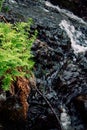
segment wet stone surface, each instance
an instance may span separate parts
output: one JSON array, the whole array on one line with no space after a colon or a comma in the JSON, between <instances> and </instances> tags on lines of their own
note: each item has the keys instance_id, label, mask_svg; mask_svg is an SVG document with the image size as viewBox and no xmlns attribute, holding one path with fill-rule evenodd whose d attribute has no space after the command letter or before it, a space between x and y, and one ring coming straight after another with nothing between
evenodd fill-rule
<instances>
[{"instance_id":1,"label":"wet stone surface","mask_svg":"<svg viewBox=\"0 0 87 130\"><path fill-rule=\"evenodd\" d=\"M83 25L79 24L76 20L75 22L65 15L61 15L58 11L45 5L44 0L41 1L39 0L32 1L32 0L24 2L20 0L18 5L16 2L15 4L9 3L10 12L4 13L3 13L7 20L13 23L16 21L22 21L22 20L26 21L29 17L33 18L35 24L31 26L31 32L32 34L36 28L38 31L38 36L35 42L32 47L32 54L33 52L35 59L34 57L35 62L34 73L36 77L36 84L38 88L42 93L49 101L53 108L56 112L63 125L63 119L61 119L61 115L63 115L63 113L67 113L65 117L62 118L67 118L69 114L69 122L70 127L69 127L66 119L65 125L66 123L67 125L67 129L66 126L64 130L86 130L87 128L86 124L83 117L82 118L82 114L80 115L79 105L80 103L83 107L82 112L84 116L87 111L87 105L86 101L82 100L82 101L78 99L79 94L80 95L86 95L87 93L87 56L86 51L83 55L83 53L75 54L74 51L71 46L71 42L65 31L62 30L59 25L61 21L65 19L73 24L74 24L75 28L82 30L85 35L87 30L87 25ZM32 89L29 98L29 109L28 114L27 121L23 127L20 125L7 124L7 126L4 126L6 130L14 129L15 130L39 130L43 129L48 130L59 130L59 127L56 119L55 116L48 105L45 101L42 96L37 93L35 89ZM6 4L8 5L8 1ZM66 109L66 111L63 110ZM77 105L78 102L78 107Z\"/></svg>"}]
</instances>

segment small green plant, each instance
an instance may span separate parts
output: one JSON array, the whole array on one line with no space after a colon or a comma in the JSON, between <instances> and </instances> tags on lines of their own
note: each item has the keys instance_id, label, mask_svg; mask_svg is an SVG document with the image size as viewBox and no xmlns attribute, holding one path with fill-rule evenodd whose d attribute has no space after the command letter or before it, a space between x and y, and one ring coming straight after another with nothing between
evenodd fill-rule
<instances>
[{"instance_id":1,"label":"small green plant","mask_svg":"<svg viewBox=\"0 0 87 130\"><path fill-rule=\"evenodd\" d=\"M2 9L2 7L4 0L0 0L0 13Z\"/></svg>"},{"instance_id":2,"label":"small green plant","mask_svg":"<svg viewBox=\"0 0 87 130\"><path fill-rule=\"evenodd\" d=\"M3 10L5 13L9 11L10 10L9 6L5 5L4 4ZM2 10L2 8L4 0L0 0L0 13Z\"/></svg>"},{"instance_id":3,"label":"small green plant","mask_svg":"<svg viewBox=\"0 0 87 130\"><path fill-rule=\"evenodd\" d=\"M4 12L6 13L10 11L10 10L9 6L4 6L3 9Z\"/></svg>"},{"instance_id":4,"label":"small green plant","mask_svg":"<svg viewBox=\"0 0 87 130\"><path fill-rule=\"evenodd\" d=\"M19 76L29 76L29 71L30 73L34 64L34 63L32 59L33 55L31 53L31 48L32 44L36 38L36 32L34 35L30 36L29 35L31 21L27 23L23 22L17 23L15 26L11 24L8 24L0 22L0 79L2 82L2 88L5 90L9 90L10 84L11 86L12 81L16 80L16 77Z\"/></svg>"}]
</instances>

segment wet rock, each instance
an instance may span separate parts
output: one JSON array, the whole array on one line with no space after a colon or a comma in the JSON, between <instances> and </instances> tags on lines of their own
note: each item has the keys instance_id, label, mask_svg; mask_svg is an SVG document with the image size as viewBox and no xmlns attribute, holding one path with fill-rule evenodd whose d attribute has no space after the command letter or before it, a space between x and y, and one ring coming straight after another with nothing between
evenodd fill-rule
<instances>
[{"instance_id":1,"label":"wet rock","mask_svg":"<svg viewBox=\"0 0 87 130\"><path fill-rule=\"evenodd\" d=\"M84 121L87 126L87 95L80 95L75 98L74 99L74 103L77 110L79 112L81 117Z\"/></svg>"},{"instance_id":2,"label":"wet rock","mask_svg":"<svg viewBox=\"0 0 87 130\"><path fill-rule=\"evenodd\" d=\"M0 130L4 130L3 126L0 124Z\"/></svg>"},{"instance_id":3,"label":"wet rock","mask_svg":"<svg viewBox=\"0 0 87 130\"><path fill-rule=\"evenodd\" d=\"M85 72L87 72L87 57L83 56L81 58L80 56L79 63L79 67Z\"/></svg>"},{"instance_id":4,"label":"wet rock","mask_svg":"<svg viewBox=\"0 0 87 130\"><path fill-rule=\"evenodd\" d=\"M2 102L6 100L6 93L7 92L1 91L0 96L0 102Z\"/></svg>"}]
</instances>

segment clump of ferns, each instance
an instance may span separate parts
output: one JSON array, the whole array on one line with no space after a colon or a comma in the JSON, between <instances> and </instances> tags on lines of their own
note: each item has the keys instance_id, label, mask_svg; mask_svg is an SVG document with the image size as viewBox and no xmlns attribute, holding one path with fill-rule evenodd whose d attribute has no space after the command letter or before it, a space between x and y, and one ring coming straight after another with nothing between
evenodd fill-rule
<instances>
[{"instance_id":1,"label":"clump of ferns","mask_svg":"<svg viewBox=\"0 0 87 130\"><path fill-rule=\"evenodd\" d=\"M32 22L30 19L29 22L20 22L13 25L9 23L0 22L0 80L2 80L2 86L3 90L9 90L10 86L12 82L12 81L16 80L16 77L21 76L29 77L31 75L29 75L32 71L32 69L34 65L34 61L32 60L33 56L31 53L31 49L32 45L36 38L37 32L35 31L34 35L30 36L29 37L30 26Z\"/></svg>"}]
</instances>

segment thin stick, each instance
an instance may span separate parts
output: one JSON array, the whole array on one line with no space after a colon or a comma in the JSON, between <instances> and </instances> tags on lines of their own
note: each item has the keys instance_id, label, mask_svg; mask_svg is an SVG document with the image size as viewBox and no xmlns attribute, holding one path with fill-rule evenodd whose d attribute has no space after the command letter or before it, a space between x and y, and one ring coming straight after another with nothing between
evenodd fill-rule
<instances>
[{"instance_id":1,"label":"thin stick","mask_svg":"<svg viewBox=\"0 0 87 130\"><path fill-rule=\"evenodd\" d=\"M58 124L58 129L60 126L60 130L64 130L62 125L60 121L58 116L57 115L57 114L48 100L45 96L45 95L42 94L40 90L36 87L35 88L37 92L38 92L40 96L42 96L45 101L48 105L55 116L56 119Z\"/></svg>"},{"instance_id":2,"label":"thin stick","mask_svg":"<svg viewBox=\"0 0 87 130\"><path fill-rule=\"evenodd\" d=\"M0 19L4 19L2 20L6 23L8 23L6 19L3 15L0 15Z\"/></svg>"},{"instance_id":3,"label":"thin stick","mask_svg":"<svg viewBox=\"0 0 87 130\"><path fill-rule=\"evenodd\" d=\"M55 117L57 121L58 125L58 129L60 130L64 130L64 129L60 121L58 116L57 115L57 114L48 100L45 95L43 95L39 89L37 87L36 83L36 79L34 75L33 73L29 80L30 81L30 85L32 89L35 89L40 96L43 97L43 98L48 105Z\"/></svg>"}]
</instances>

